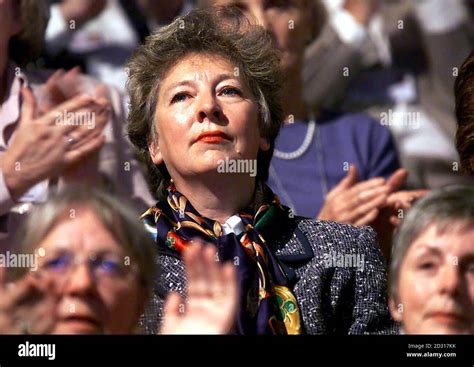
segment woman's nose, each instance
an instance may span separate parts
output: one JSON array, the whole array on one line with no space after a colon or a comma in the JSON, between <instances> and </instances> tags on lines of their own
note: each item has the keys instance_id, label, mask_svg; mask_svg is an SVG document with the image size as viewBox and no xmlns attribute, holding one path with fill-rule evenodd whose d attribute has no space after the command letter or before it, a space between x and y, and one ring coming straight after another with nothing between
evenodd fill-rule
<instances>
[{"instance_id":1,"label":"woman's nose","mask_svg":"<svg viewBox=\"0 0 474 367\"><path fill-rule=\"evenodd\" d=\"M444 266L444 269L440 275L440 292L449 294L453 294L458 293L462 284L462 275L459 270L459 266L454 261L450 261L449 263Z\"/></svg>"},{"instance_id":2,"label":"woman's nose","mask_svg":"<svg viewBox=\"0 0 474 367\"><path fill-rule=\"evenodd\" d=\"M63 289L65 293L72 294L83 294L88 293L93 289L95 282L94 277L90 268L86 263L81 263L83 264L78 264L71 269L68 275Z\"/></svg>"},{"instance_id":3,"label":"woman's nose","mask_svg":"<svg viewBox=\"0 0 474 367\"><path fill-rule=\"evenodd\" d=\"M222 118L222 112L221 108L214 97L208 96L210 97L203 97L200 102L197 115L197 119L199 122L203 122L207 119L213 122L218 123Z\"/></svg>"}]
</instances>

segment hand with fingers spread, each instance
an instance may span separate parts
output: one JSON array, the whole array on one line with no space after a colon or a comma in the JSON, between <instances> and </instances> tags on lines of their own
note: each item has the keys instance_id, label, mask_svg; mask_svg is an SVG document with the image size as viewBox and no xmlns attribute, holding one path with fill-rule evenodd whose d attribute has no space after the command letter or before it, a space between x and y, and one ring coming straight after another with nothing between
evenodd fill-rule
<instances>
[{"instance_id":1,"label":"hand with fingers spread","mask_svg":"<svg viewBox=\"0 0 474 367\"><path fill-rule=\"evenodd\" d=\"M325 203L317 218L351 224L358 226L369 225L373 227L377 233L380 246L384 255L389 257L392 236L400 221L398 217L400 209L409 209L412 201L427 194L427 190L399 191L406 181L408 173L405 169L400 169L395 172L386 180L382 178L375 178L358 183L356 168L352 164L347 175L327 196Z\"/></svg>"},{"instance_id":2,"label":"hand with fingers spread","mask_svg":"<svg viewBox=\"0 0 474 367\"><path fill-rule=\"evenodd\" d=\"M47 334L51 332L55 326L58 301L59 297L54 287L54 281L45 279L38 273L31 271L21 278L11 283L5 282L5 268L0 268L0 334Z\"/></svg>"},{"instance_id":3,"label":"hand with fingers spread","mask_svg":"<svg viewBox=\"0 0 474 367\"><path fill-rule=\"evenodd\" d=\"M362 182L358 182L356 166L351 165L347 176L333 189L328 193L323 207L318 215L318 219L335 221L343 223L353 224L359 226L367 225L371 222L378 216L380 208L386 203L390 189L385 183L384 178L375 178Z\"/></svg>"},{"instance_id":4,"label":"hand with fingers spread","mask_svg":"<svg viewBox=\"0 0 474 367\"><path fill-rule=\"evenodd\" d=\"M238 292L235 267L232 263L221 264L215 260L216 249L214 246L195 243L184 252L184 260L188 284L188 299L186 303L178 293L170 293L166 301L165 312L161 334L224 334L229 332L233 325L237 307Z\"/></svg>"},{"instance_id":5,"label":"hand with fingers spread","mask_svg":"<svg viewBox=\"0 0 474 367\"><path fill-rule=\"evenodd\" d=\"M370 224L377 233L379 242L383 255L390 260L392 238L395 231L399 225L406 212L414 203L418 199L424 196L428 193L428 190L409 190L407 191L399 191L391 193L388 198L385 206L381 208L380 213L376 219Z\"/></svg>"},{"instance_id":6,"label":"hand with fingers spread","mask_svg":"<svg viewBox=\"0 0 474 367\"><path fill-rule=\"evenodd\" d=\"M104 84L100 84L94 87L90 81L82 74L79 67L75 67L68 71L67 72L61 69L52 74L44 85L40 89L38 104L39 113L45 113L49 111L64 102L81 94L89 94L96 100L107 99L110 103L109 88Z\"/></svg>"},{"instance_id":7,"label":"hand with fingers spread","mask_svg":"<svg viewBox=\"0 0 474 367\"><path fill-rule=\"evenodd\" d=\"M92 89L91 85L82 74L79 67L75 67L69 71L59 70L54 73L48 80L42 88L40 93L41 99L38 104L41 113L46 113L63 103L81 94L90 94L93 99L99 104L108 108L111 104L108 86L101 84ZM62 172L60 184L71 182L85 182L89 183L100 184L101 177L98 173L99 159L99 151L96 152L70 166ZM105 128L106 119L103 124L95 125L95 118L92 118L94 124L85 124L80 127L84 133L91 133L91 128L97 134Z\"/></svg>"},{"instance_id":8,"label":"hand with fingers spread","mask_svg":"<svg viewBox=\"0 0 474 367\"><path fill-rule=\"evenodd\" d=\"M380 208L378 216L369 224L377 233L379 245L384 256L388 259L390 259L391 248L393 235L397 227L400 223L400 210L408 210L414 201L427 193L427 190L419 190L399 191L405 185L408 174L407 170L403 169L398 169L392 176L388 178L386 184L389 188L389 194L385 205Z\"/></svg>"},{"instance_id":9,"label":"hand with fingers spread","mask_svg":"<svg viewBox=\"0 0 474 367\"><path fill-rule=\"evenodd\" d=\"M80 95L68 100L41 116L38 116L36 99L28 88L22 88L23 101L20 120L1 163L6 183L13 199L17 199L32 186L45 179L58 176L64 171L100 149L105 140L102 131L109 118L108 101L94 101L90 96ZM76 123L76 117L85 115L94 117L94 129L89 129L82 124ZM69 116L73 116L72 121Z\"/></svg>"}]
</instances>

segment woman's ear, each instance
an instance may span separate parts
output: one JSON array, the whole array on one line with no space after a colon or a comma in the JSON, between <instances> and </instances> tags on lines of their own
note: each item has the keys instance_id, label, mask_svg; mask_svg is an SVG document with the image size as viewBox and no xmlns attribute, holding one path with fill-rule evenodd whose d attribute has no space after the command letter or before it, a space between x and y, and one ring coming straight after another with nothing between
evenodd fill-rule
<instances>
[{"instance_id":1,"label":"woman's ear","mask_svg":"<svg viewBox=\"0 0 474 367\"><path fill-rule=\"evenodd\" d=\"M148 149L150 154L150 156L155 165L159 166L162 162L163 164L163 158L158 144L155 140L148 145Z\"/></svg>"},{"instance_id":2,"label":"woman's ear","mask_svg":"<svg viewBox=\"0 0 474 367\"><path fill-rule=\"evenodd\" d=\"M264 151L268 151L270 148L270 143L269 143L267 138L261 137L259 146L260 150Z\"/></svg>"},{"instance_id":3,"label":"woman's ear","mask_svg":"<svg viewBox=\"0 0 474 367\"><path fill-rule=\"evenodd\" d=\"M401 323L403 318L402 316L403 310L403 305L401 304L397 304L397 302L391 297L390 296L389 303L389 307L392 318L396 321Z\"/></svg>"}]
</instances>

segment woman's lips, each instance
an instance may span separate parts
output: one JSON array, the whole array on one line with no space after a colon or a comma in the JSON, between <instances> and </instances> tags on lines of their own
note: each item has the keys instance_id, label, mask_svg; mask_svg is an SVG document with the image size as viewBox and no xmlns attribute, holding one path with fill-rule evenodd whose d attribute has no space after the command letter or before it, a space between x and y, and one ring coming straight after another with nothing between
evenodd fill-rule
<instances>
[{"instance_id":1,"label":"woman's lips","mask_svg":"<svg viewBox=\"0 0 474 367\"><path fill-rule=\"evenodd\" d=\"M227 140L227 142L231 138L226 134L222 132L218 131L208 131L210 132L205 132L200 134L196 140L196 142L201 142L214 144L212 143L220 143Z\"/></svg>"},{"instance_id":2,"label":"woman's lips","mask_svg":"<svg viewBox=\"0 0 474 367\"><path fill-rule=\"evenodd\" d=\"M429 314L429 318L433 319L440 323L447 324L460 323L464 323L466 322L466 318L461 314L457 313L445 312L434 312Z\"/></svg>"},{"instance_id":3,"label":"woman's lips","mask_svg":"<svg viewBox=\"0 0 474 367\"><path fill-rule=\"evenodd\" d=\"M100 331L101 327L98 321L94 318L86 316L70 316L61 319L60 322L65 330L68 330L65 332L82 333L87 333Z\"/></svg>"}]
</instances>

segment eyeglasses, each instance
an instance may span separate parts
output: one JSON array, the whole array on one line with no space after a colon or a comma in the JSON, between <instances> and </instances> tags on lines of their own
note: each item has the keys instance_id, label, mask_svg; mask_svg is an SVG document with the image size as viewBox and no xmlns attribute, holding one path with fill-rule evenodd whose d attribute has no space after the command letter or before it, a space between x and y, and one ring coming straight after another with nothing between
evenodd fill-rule
<instances>
[{"instance_id":1,"label":"eyeglasses","mask_svg":"<svg viewBox=\"0 0 474 367\"><path fill-rule=\"evenodd\" d=\"M44 274L58 276L63 279L69 277L75 267L85 263L89 271L93 274L95 281L112 280L123 281L137 274L137 268L135 264L131 264L131 259L127 256L121 256L115 253L101 253L95 254L93 253L88 256L79 256L70 252L64 252L59 254L53 255L43 258L37 269Z\"/></svg>"}]
</instances>

